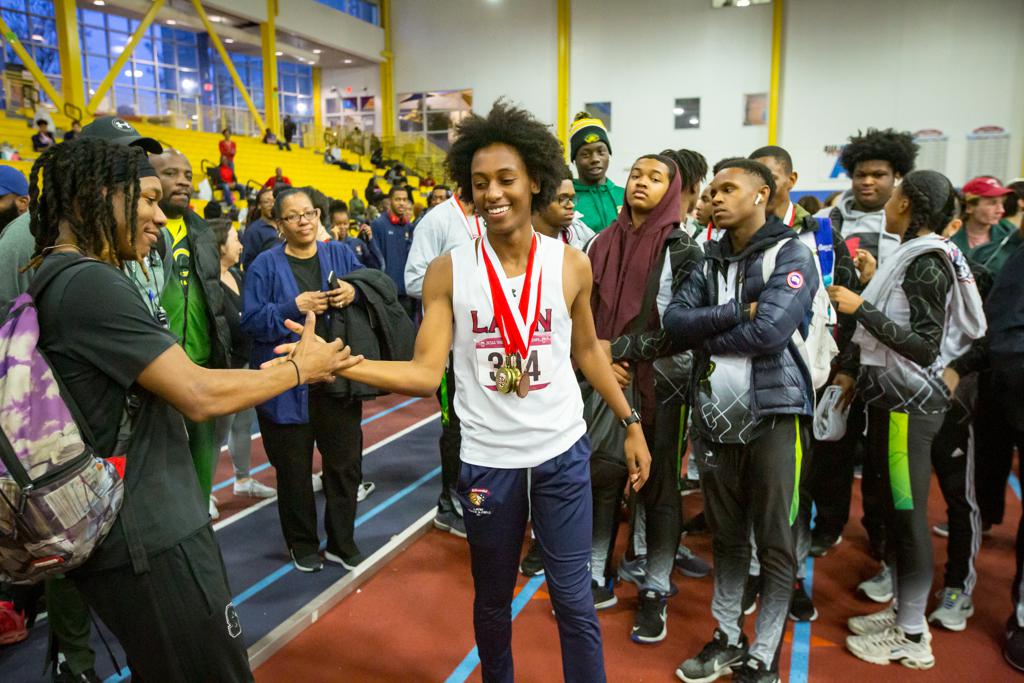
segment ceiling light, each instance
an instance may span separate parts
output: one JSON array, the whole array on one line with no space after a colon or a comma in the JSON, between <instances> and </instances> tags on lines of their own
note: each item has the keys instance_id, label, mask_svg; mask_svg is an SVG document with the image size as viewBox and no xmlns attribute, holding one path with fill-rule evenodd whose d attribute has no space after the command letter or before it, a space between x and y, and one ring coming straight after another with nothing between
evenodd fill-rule
<instances>
[{"instance_id":1,"label":"ceiling light","mask_svg":"<svg viewBox=\"0 0 1024 683\"><path fill-rule=\"evenodd\" d=\"M321 54L323 50L319 49L314 49L311 51L315 54Z\"/></svg>"},{"instance_id":2,"label":"ceiling light","mask_svg":"<svg viewBox=\"0 0 1024 683\"><path fill-rule=\"evenodd\" d=\"M38 42L43 42L43 36L39 34L31 34L31 39Z\"/></svg>"},{"instance_id":3,"label":"ceiling light","mask_svg":"<svg viewBox=\"0 0 1024 683\"><path fill-rule=\"evenodd\" d=\"M675 107L673 110L673 114L676 116L680 116L684 114L686 110L682 107Z\"/></svg>"},{"instance_id":4,"label":"ceiling light","mask_svg":"<svg viewBox=\"0 0 1024 683\"><path fill-rule=\"evenodd\" d=\"M737 0L736 2L736 6L739 7L747 7L751 5L750 0Z\"/></svg>"},{"instance_id":5,"label":"ceiling light","mask_svg":"<svg viewBox=\"0 0 1024 683\"><path fill-rule=\"evenodd\" d=\"M224 43L228 44L232 44L236 41L234 39L230 38L225 38L224 41Z\"/></svg>"},{"instance_id":6,"label":"ceiling light","mask_svg":"<svg viewBox=\"0 0 1024 683\"><path fill-rule=\"evenodd\" d=\"M693 116L689 118L689 123L692 125L698 125L699 123L699 118L695 116Z\"/></svg>"},{"instance_id":7,"label":"ceiling light","mask_svg":"<svg viewBox=\"0 0 1024 683\"><path fill-rule=\"evenodd\" d=\"M177 22L173 19L168 19L166 22L167 25L173 26L177 24Z\"/></svg>"},{"instance_id":8,"label":"ceiling light","mask_svg":"<svg viewBox=\"0 0 1024 683\"><path fill-rule=\"evenodd\" d=\"M224 21L224 18L220 16L216 15L211 15L208 17L211 22L216 23L220 23Z\"/></svg>"},{"instance_id":9,"label":"ceiling light","mask_svg":"<svg viewBox=\"0 0 1024 683\"><path fill-rule=\"evenodd\" d=\"M106 3L102 0L94 0L93 4L96 6L104 6Z\"/></svg>"},{"instance_id":10,"label":"ceiling light","mask_svg":"<svg viewBox=\"0 0 1024 683\"><path fill-rule=\"evenodd\" d=\"M353 63L353 60L351 59L345 59L344 62L345 64L349 64Z\"/></svg>"},{"instance_id":11,"label":"ceiling light","mask_svg":"<svg viewBox=\"0 0 1024 683\"><path fill-rule=\"evenodd\" d=\"M283 54L283 52L281 51L276 51L275 54L277 56L282 56Z\"/></svg>"}]
</instances>

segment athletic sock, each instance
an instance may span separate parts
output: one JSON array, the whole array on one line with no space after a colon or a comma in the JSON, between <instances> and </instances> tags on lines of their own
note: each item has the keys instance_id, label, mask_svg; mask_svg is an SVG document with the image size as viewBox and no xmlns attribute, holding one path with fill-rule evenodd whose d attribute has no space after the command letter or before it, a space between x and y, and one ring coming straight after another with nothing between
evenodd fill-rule
<instances>
[{"instance_id":1,"label":"athletic sock","mask_svg":"<svg viewBox=\"0 0 1024 683\"><path fill-rule=\"evenodd\" d=\"M909 633L905 633L906 637L911 641L916 643L920 643L923 637L923 633L919 633L913 634Z\"/></svg>"}]
</instances>

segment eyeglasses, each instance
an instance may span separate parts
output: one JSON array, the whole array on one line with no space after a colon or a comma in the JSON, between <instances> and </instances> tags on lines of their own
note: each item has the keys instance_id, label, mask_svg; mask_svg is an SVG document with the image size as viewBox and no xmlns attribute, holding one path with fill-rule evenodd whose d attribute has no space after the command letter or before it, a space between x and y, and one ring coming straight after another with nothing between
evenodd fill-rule
<instances>
[{"instance_id":1,"label":"eyeglasses","mask_svg":"<svg viewBox=\"0 0 1024 683\"><path fill-rule=\"evenodd\" d=\"M571 195L560 195L555 199L559 205L563 207L568 207L571 205L575 206L576 197Z\"/></svg>"},{"instance_id":2,"label":"eyeglasses","mask_svg":"<svg viewBox=\"0 0 1024 683\"><path fill-rule=\"evenodd\" d=\"M313 209L302 213L292 214L284 217L281 219L286 225L293 226L298 224L304 218L309 222L313 222L318 219L319 213L318 209Z\"/></svg>"}]
</instances>

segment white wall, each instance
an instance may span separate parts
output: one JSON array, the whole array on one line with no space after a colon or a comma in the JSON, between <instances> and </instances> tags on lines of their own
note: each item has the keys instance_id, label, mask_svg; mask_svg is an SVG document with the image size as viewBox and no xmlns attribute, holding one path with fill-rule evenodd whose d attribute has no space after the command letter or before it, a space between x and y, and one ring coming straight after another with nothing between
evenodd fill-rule
<instances>
[{"instance_id":1,"label":"white wall","mask_svg":"<svg viewBox=\"0 0 1024 683\"><path fill-rule=\"evenodd\" d=\"M942 169L956 185L966 180L966 134L983 125L1000 125L1011 133L1010 157L1003 173L1004 180L1020 175L1024 133L1024 3L1019 0L899 0L859 0L851 4L840 0L788 0L780 142L793 154L798 170L802 169L804 178L797 189L848 187L848 180L828 181L822 176L829 163L823 151L825 144L841 144L852 132L869 127L893 127L904 130L940 129L949 137L946 169Z\"/></svg>"},{"instance_id":2,"label":"white wall","mask_svg":"<svg viewBox=\"0 0 1024 683\"><path fill-rule=\"evenodd\" d=\"M708 0L651 0L640 3L623 3L616 0L572 0L570 117L587 102L612 101L612 129L610 133L613 155L608 175L618 182L623 182L634 159L643 154L684 146L705 154L711 164L726 156L745 155L767 142L766 126L743 126L743 94L767 92L769 83L768 57L771 47L771 9L761 6L727 10L712 10ZM675 130L672 110L676 98L701 98L701 128Z\"/></svg>"},{"instance_id":3,"label":"white wall","mask_svg":"<svg viewBox=\"0 0 1024 683\"><path fill-rule=\"evenodd\" d=\"M420 0L393 0L391 14L393 26L392 49L395 56L395 93L473 88L473 109L485 113L496 99L505 96L530 110L540 119L553 123L556 115L557 65L556 0L439 0L431 2Z\"/></svg>"}]
</instances>

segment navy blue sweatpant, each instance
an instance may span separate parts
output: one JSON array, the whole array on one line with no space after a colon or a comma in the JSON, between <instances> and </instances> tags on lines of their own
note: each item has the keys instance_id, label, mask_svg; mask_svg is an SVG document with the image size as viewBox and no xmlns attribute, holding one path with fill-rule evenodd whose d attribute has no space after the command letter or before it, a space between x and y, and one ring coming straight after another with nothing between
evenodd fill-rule
<instances>
[{"instance_id":1,"label":"navy blue sweatpant","mask_svg":"<svg viewBox=\"0 0 1024 683\"><path fill-rule=\"evenodd\" d=\"M557 622L561 646L564 681L598 683L605 681L601 635L591 592L590 559L592 539L592 505L589 468L590 446L585 436L564 453L531 469L498 469L462 463L457 492L464 508L474 582L474 627L484 683L513 683L514 673L511 646L511 606L527 517L532 512L532 522L543 563Z\"/></svg>"}]
</instances>

